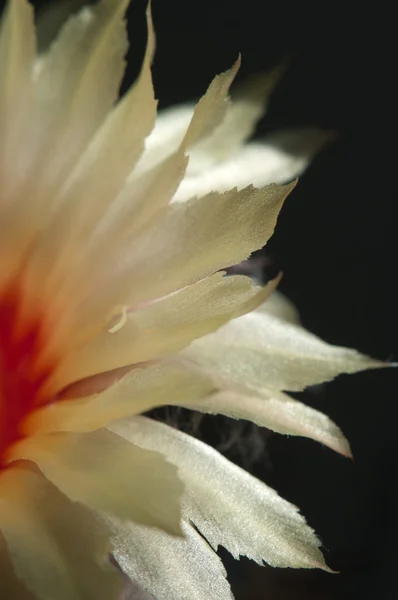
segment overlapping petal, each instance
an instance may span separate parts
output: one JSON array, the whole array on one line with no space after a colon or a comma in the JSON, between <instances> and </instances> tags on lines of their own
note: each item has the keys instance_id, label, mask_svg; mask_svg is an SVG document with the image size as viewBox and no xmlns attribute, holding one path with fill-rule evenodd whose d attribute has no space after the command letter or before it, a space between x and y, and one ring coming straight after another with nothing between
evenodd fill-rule
<instances>
[{"instance_id":1,"label":"overlapping petal","mask_svg":"<svg viewBox=\"0 0 398 600\"><path fill-rule=\"evenodd\" d=\"M242 469L231 463L210 447L195 439L166 425L140 416L130 420L120 421L112 425L111 429L132 442L151 450L161 450L178 468L179 474L186 487L183 502L183 518L192 521L212 547L216 550L219 545L225 547L235 558L242 554L261 564L265 561L274 566L287 567L322 568L328 570L319 548L320 542L295 507L279 497L277 493Z\"/></svg>"},{"instance_id":2,"label":"overlapping petal","mask_svg":"<svg viewBox=\"0 0 398 600\"><path fill-rule=\"evenodd\" d=\"M52 405L43 407L32 413L23 425L25 434L36 434L57 431L76 431L80 432L91 431L104 426L118 419L146 412L156 407L172 403L182 405L188 402L197 402L216 388L209 378L169 364L156 363L147 365L138 365L127 374L118 374L106 373L75 384L68 393L72 400L63 400ZM108 380L113 376L117 381Z\"/></svg>"},{"instance_id":3,"label":"overlapping petal","mask_svg":"<svg viewBox=\"0 0 398 600\"><path fill-rule=\"evenodd\" d=\"M106 521L113 531L114 554L123 571L145 590L149 590L157 600L222 600L233 600L222 562L199 533L187 521L182 524L183 537L170 536L159 530L153 530L133 524L125 524L114 519Z\"/></svg>"},{"instance_id":4,"label":"overlapping petal","mask_svg":"<svg viewBox=\"0 0 398 600\"><path fill-rule=\"evenodd\" d=\"M28 459L36 463L47 478L73 501L81 502L92 509L107 512L121 518L161 528L170 532L179 533L180 501L182 486L174 466L168 463L160 453L145 450L106 430L99 430L85 434L75 433L56 433L25 438L9 450L9 460Z\"/></svg>"},{"instance_id":5,"label":"overlapping petal","mask_svg":"<svg viewBox=\"0 0 398 600\"><path fill-rule=\"evenodd\" d=\"M222 414L237 419L245 419L282 434L293 435L311 438L324 444L334 450L346 456L351 456L350 446L340 428L324 414L292 398L286 394L273 390L268 391L263 388L259 394L241 392L226 389L212 394L206 398L202 398L194 405L192 401L186 403L186 407L210 414Z\"/></svg>"},{"instance_id":6,"label":"overlapping petal","mask_svg":"<svg viewBox=\"0 0 398 600\"><path fill-rule=\"evenodd\" d=\"M14 595L4 596L4 600L27 600L33 597L38 597L42 600L91 600L95 598L99 600L108 600L119 596L123 588L123 581L118 573L108 564L108 554L111 550L108 531L87 509L67 499L35 469L31 465L22 463L0 473L0 530L4 538L13 570L22 583L22 588L14 583L12 575L2 568L0 590L9 589ZM25 586L33 595L22 591ZM7 555L3 560L8 562Z\"/></svg>"},{"instance_id":7,"label":"overlapping petal","mask_svg":"<svg viewBox=\"0 0 398 600\"><path fill-rule=\"evenodd\" d=\"M306 387L330 380L342 373L354 373L361 370L383 366L381 362L362 355L354 350L330 345L298 325L277 317L260 308L237 319L231 321L216 332L195 341L183 352L183 356L216 380L247 391L276 390L301 391Z\"/></svg>"}]
</instances>

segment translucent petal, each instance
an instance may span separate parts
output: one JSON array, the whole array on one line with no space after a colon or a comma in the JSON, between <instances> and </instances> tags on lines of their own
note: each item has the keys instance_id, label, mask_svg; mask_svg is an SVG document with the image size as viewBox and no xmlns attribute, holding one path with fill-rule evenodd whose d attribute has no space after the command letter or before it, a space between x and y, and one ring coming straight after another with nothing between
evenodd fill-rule
<instances>
[{"instance_id":1,"label":"translucent petal","mask_svg":"<svg viewBox=\"0 0 398 600\"><path fill-rule=\"evenodd\" d=\"M147 140L147 149L138 166L136 176L149 171L165 160L182 144L188 149L207 136L222 123L228 110L228 92L232 82L240 66L240 58L233 67L213 79L205 95L200 99L195 108L191 107L176 107L160 115L154 130Z\"/></svg>"},{"instance_id":2,"label":"translucent petal","mask_svg":"<svg viewBox=\"0 0 398 600\"><path fill-rule=\"evenodd\" d=\"M119 596L123 588L123 581L119 574L111 568L107 559L111 548L107 529L96 520L90 511L67 499L37 471L24 464L19 464L2 471L0 475L0 529L5 539L16 574L39 600L94 600L108 600ZM5 596L17 600L20 596Z\"/></svg>"},{"instance_id":3,"label":"translucent petal","mask_svg":"<svg viewBox=\"0 0 398 600\"><path fill-rule=\"evenodd\" d=\"M224 277L222 272L200 281L160 300L128 314L120 329L114 332L107 331L96 337L92 342L68 357L55 374L55 386L60 389L73 382L98 373L140 362L147 361L172 353L185 347L194 339L216 329L229 320L258 306L272 290L275 284L262 288L253 284L249 278L242 276Z\"/></svg>"},{"instance_id":4,"label":"translucent petal","mask_svg":"<svg viewBox=\"0 0 398 600\"><path fill-rule=\"evenodd\" d=\"M341 430L324 414L297 401L285 394L275 391L267 391L262 389L261 395L251 395L229 390L224 390L209 396L196 403L187 403L187 407L201 412L215 414L223 414L236 419L246 419L279 433L307 437L315 440L346 456L351 456L350 446Z\"/></svg>"},{"instance_id":5,"label":"translucent petal","mask_svg":"<svg viewBox=\"0 0 398 600\"><path fill-rule=\"evenodd\" d=\"M226 573L221 561L207 543L195 530L190 524L184 522L182 526L184 537L175 537L158 530L153 530L133 524L122 524L113 519L109 524L114 531L115 556L123 571L144 589L149 591L158 600L232 600L231 590L225 577Z\"/></svg>"},{"instance_id":6,"label":"translucent petal","mask_svg":"<svg viewBox=\"0 0 398 600\"><path fill-rule=\"evenodd\" d=\"M219 383L221 388L225 385L253 392L264 390L279 390L299 391L308 386L330 380L342 373L351 373L384 365L379 362L350 349L330 345L298 325L278 318L261 308L230 322L215 332L195 341L183 352L183 356L192 361L200 371L206 373Z\"/></svg>"},{"instance_id":7,"label":"translucent petal","mask_svg":"<svg viewBox=\"0 0 398 600\"><path fill-rule=\"evenodd\" d=\"M170 404L183 404L196 401L215 390L214 385L209 379L188 371L166 364L156 364L136 367L120 380L101 393L90 396L61 401L42 408L32 414L24 424L24 432L30 435L44 432L61 431L90 431L106 425L118 419L146 412L158 406ZM72 386L70 396L92 394L110 385L106 373Z\"/></svg>"},{"instance_id":8,"label":"translucent petal","mask_svg":"<svg viewBox=\"0 0 398 600\"><path fill-rule=\"evenodd\" d=\"M127 421L119 421L110 428L135 443L149 449L160 449L177 466L185 487L183 514L184 519L192 521L214 549L222 545L234 556L244 555L261 564L264 560L272 566L302 568L327 568L319 548L320 542L295 507L278 496L276 492L240 468L231 463L210 447L187 435L163 424L139 416Z\"/></svg>"},{"instance_id":9,"label":"translucent petal","mask_svg":"<svg viewBox=\"0 0 398 600\"><path fill-rule=\"evenodd\" d=\"M292 302L278 290L275 290L263 304L256 309L260 312L263 311L280 319L293 323L298 324L300 323L300 319L298 311Z\"/></svg>"},{"instance_id":10,"label":"translucent petal","mask_svg":"<svg viewBox=\"0 0 398 600\"><path fill-rule=\"evenodd\" d=\"M226 191L234 184L239 190L250 184L256 187L261 187L274 183L282 184L293 180L305 170L313 157L321 147L331 139L331 133L319 130L295 130L284 132L279 132L265 139L263 143L250 143L229 156L225 161L205 167L205 159L203 159L203 168L198 174L185 177L172 201L185 201L195 196L207 194L213 190Z\"/></svg>"},{"instance_id":11,"label":"translucent petal","mask_svg":"<svg viewBox=\"0 0 398 600\"><path fill-rule=\"evenodd\" d=\"M255 250L264 246L273 233L277 218L284 201L295 185L291 184L286 186L270 185L263 189L247 188L239 192L235 190L222 194L216 193L184 203L175 203L170 206L162 219L135 241L126 254L132 257L132 262L127 264L123 273L116 273L114 286L109 285L91 298L82 314L82 325L104 314L121 301L134 305L165 296L228 266L234 265L245 259Z\"/></svg>"},{"instance_id":12,"label":"translucent petal","mask_svg":"<svg viewBox=\"0 0 398 600\"><path fill-rule=\"evenodd\" d=\"M68 179L58 198L59 208L41 239L35 255L31 257L29 265L31 271L32 289L36 286L37 278L44 280L45 286L40 289L40 296L49 295L53 304L59 301L63 307L68 304L65 295L73 292L75 305L79 303L79 294L83 296L86 289L87 272L97 272L101 269L98 261L87 264L87 254L94 234L100 234L102 247L109 242L104 235L104 229L114 199L124 186L127 178L144 149L145 139L155 122L157 104L154 97L150 67L154 49L154 35L150 15L148 11L148 43L141 73L135 84L108 116L97 132ZM112 244L118 241L111 239ZM83 262L82 255L86 258Z\"/></svg>"},{"instance_id":13,"label":"translucent petal","mask_svg":"<svg viewBox=\"0 0 398 600\"><path fill-rule=\"evenodd\" d=\"M174 153L143 176L135 169L125 188L114 202L115 210L102 221L108 221L104 228L102 222L98 229L99 235L90 241L91 247L85 249L83 263L73 282L74 288L81 292L91 288L91 293L80 307L79 318L67 326L69 330L77 330L82 338L86 331L96 327L105 313L124 300L131 304L138 291L143 289L136 277L136 273L130 273L130 260L136 261L137 253L147 252L146 243L156 226L151 229L148 235L146 229L155 222L160 223L165 209L179 185L185 173L187 159L185 152L187 146L197 141L222 119L226 104L227 91L239 65L239 62L231 69L215 78L204 97L199 101L181 145ZM161 225L162 235L166 233L167 223ZM107 282L106 293L104 293L104 277ZM169 290L174 291L183 285ZM171 232L167 232L169 241ZM142 264L138 268L146 269Z\"/></svg>"},{"instance_id":14,"label":"translucent petal","mask_svg":"<svg viewBox=\"0 0 398 600\"><path fill-rule=\"evenodd\" d=\"M74 502L81 502L92 509L105 511L124 519L129 519L142 524L156 526L175 533L179 533L180 499L182 488L175 467L167 462L161 454L144 450L115 434L105 430L99 430L89 433L55 433L27 438L16 444L9 452L10 460L26 458L36 463L47 478Z\"/></svg>"},{"instance_id":15,"label":"translucent petal","mask_svg":"<svg viewBox=\"0 0 398 600\"><path fill-rule=\"evenodd\" d=\"M109 111L117 98L120 84L124 69L124 55L127 50L127 39L123 20L128 0L104 0L94 6L86 7L69 19L59 35L48 51L38 62L36 72L36 86L38 98L38 107L37 126L40 131L38 139L42 152L38 157L46 172L36 173L36 177L43 176L43 184L48 188L60 182L62 176L66 175ZM42 134L48 132L47 136Z\"/></svg>"}]
</instances>

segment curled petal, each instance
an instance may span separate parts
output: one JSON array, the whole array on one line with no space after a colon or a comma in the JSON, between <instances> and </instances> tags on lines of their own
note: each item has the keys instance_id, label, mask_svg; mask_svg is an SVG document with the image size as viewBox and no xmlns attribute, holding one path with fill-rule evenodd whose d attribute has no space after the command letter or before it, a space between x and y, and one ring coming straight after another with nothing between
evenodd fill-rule
<instances>
[{"instance_id":1,"label":"curled petal","mask_svg":"<svg viewBox=\"0 0 398 600\"><path fill-rule=\"evenodd\" d=\"M182 404L196 401L214 391L214 384L207 378L194 373L165 364L154 364L137 366L121 379L109 387L108 374L103 374L72 386L69 393L73 400L63 400L39 409L28 417L23 426L24 432L29 435L57 431L73 431L80 432L91 431L107 425L118 419L146 412L156 407L169 404ZM84 394L89 397L75 398ZM103 387L108 388L98 394Z\"/></svg>"}]
</instances>

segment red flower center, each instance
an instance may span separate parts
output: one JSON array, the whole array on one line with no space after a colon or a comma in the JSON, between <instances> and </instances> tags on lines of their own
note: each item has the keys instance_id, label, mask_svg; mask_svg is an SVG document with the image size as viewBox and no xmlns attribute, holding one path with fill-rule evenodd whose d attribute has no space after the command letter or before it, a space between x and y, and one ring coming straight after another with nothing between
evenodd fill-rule
<instances>
[{"instance_id":1,"label":"red flower center","mask_svg":"<svg viewBox=\"0 0 398 600\"><path fill-rule=\"evenodd\" d=\"M42 354L45 342L43 333L44 315L22 320L21 312L22 298L20 287L15 283L0 291L0 470L4 464L4 454L10 446L23 437L21 430L21 425L27 415L40 405L50 402L52 398L45 393L44 385L53 371L54 365L44 367L39 365L39 359Z\"/></svg>"}]
</instances>

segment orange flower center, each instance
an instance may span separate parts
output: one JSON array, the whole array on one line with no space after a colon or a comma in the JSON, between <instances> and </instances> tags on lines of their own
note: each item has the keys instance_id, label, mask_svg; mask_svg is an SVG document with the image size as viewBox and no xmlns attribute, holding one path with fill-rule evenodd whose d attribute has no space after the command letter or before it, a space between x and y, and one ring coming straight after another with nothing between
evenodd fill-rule
<instances>
[{"instance_id":1,"label":"orange flower center","mask_svg":"<svg viewBox=\"0 0 398 600\"><path fill-rule=\"evenodd\" d=\"M5 453L10 446L23 437L21 426L26 417L38 406L48 403L53 399L45 392L44 386L53 370L54 365L44 367L39 365L39 360L44 347L44 313L33 318L21 319L22 296L20 287L15 283L0 291L0 470L4 464Z\"/></svg>"}]
</instances>

